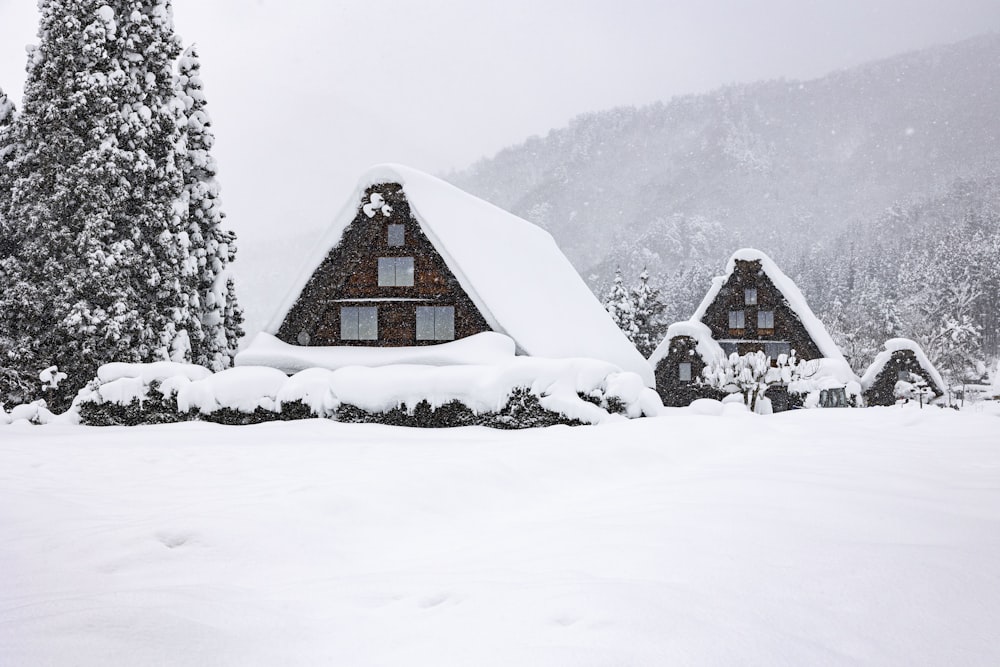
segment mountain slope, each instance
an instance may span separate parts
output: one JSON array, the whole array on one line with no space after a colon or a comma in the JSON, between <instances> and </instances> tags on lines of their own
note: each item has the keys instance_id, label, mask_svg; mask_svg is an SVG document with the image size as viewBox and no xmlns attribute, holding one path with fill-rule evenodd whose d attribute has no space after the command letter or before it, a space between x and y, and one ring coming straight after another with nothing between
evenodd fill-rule
<instances>
[{"instance_id":1,"label":"mountain slope","mask_svg":"<svg viewBox=\"0 0 1000 667\"><path fill-rule=\"evenodd\" d=\"M542 138L534 137L448 178L457 185L549 229L579 270L599 283L607 279L615 264L649 264L654 271L670 271L695 259L716 258L741 245L755 245L770 252L779 262L858 221L873 220L895 201L910 201L942 191L957 178L976 178L995 172L1000 159L1000 36L992 35L895 57L807 82L774 81L727 87L705 95L683 97L641 108L623 108L585 115Z\"/></svg>"}]
</instances>

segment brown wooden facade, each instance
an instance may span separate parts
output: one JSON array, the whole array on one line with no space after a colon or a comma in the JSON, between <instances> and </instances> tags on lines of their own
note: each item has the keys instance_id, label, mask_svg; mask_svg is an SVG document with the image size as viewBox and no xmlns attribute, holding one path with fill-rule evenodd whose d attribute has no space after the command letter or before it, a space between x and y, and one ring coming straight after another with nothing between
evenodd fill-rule
<instances>
[{"instance_id":1,"label":"brown wooden facade","mask_svg":"<svg viewBox=\"0 0 1000 667\"><path fill-rule=\"evenodd\" d=\"M885 364L864 394L866 404L870 406L890 406L896 404L895 388L896 382L902 379L908 381L910 374L914 374L924 379L936 396L942 396L943 388L938 386L931 375L923 368L912 350L904 349L892 352L891 357Z\"/></svg>"},{"instance_id":2,"label":"brown wooden facade","mask_svg":"<svg viewBox=\"0 0 1000 667\"><path fill-rule=\"evenodd\" d=\"M698 398L722 398L722 393L706 385L696 383L702 376L706 363L697 350L697 341L689 336L676 336L670 341L668 353L657 364L654 370L657 391L664 405L670 407L685 407ZM688 379L681 379L682 364L689 364L685 370L689 371Z\"/></svg>"},{"instance_id":3,"label":"brown wooden facade","mask_svg":"<svg viewBox=\"0 0 1000 667\"><path fill-rule=\"evenodd\" d=\"M763 351L775 357L772 353L787 348L796 352L796 357L805 360L817 359L823 356L818 346L809 334L801 320L791 307L785 297L766 274L758 260L736 260L734 270L720 290L715 300L707 309L702 321L711 330L713 339L719 342L726 354L737 353L741 355L757 351ZM772 313L772 326L767 328L758 326L758 313ZM743 311L743 328L731 327L732 321L730 313ZM748 299L747 290L755 290L755 298Z\"/></svg>"},{"instance_id":4,"label":"brown wooden facade","mask_svg":"<svg viewBox=\"0 0 1000 667\"><path fill-rule=\"evenodd\" d=\"M454 340L492 330L484 318L412 215L402 187L396 183L381 183L368 188L353 220L345 230L338 245L333 248L309 280L280 327L276 337L292 345L329 346L366 346L385 347L439 344L447 340L417 340L417 308L423 306L450 306L454 308ZM377 338L373 340L342 339L341 334L341 312L344 307L377 308ZM379 286L379 258L413 258L413 286ZM391 210L386 216L379 207L371 217L364 210L365 203L370 201L374 192L380 195ZM389 225L403 225L403 245L390 245Z\"/></svg>"}]
</instances>

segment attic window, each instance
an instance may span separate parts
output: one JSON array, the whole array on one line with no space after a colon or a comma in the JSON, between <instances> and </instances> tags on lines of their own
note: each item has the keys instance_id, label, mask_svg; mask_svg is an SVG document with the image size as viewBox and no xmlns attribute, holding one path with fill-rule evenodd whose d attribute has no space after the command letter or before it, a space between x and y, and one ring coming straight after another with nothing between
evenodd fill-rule
<instances>
[{"instance_id":1,"label":"attic window","mask_svg":"<svg viewBox=\"0 0 1000 667\"><path fill-rule=\"evenodd\" d=\"M382 257L378 259L378 286L414 286L414 258L410 257Z\"/></svg>"},{"instance_id":2,"label":"attic window","mask_svg":"<svg viewBox=\"0 0 1000 667\"><path fill-rule=\"evenodd\" d=\"M431 307L420 306L416 307L416 340L454 340L455 336L454 317L454 306L435 306Z\"/></svg>"},{"instance_id":3,"label":"attic window","mask_svg":"<svg viewBox=\"0 0 1000 667\"><path fill-rule=\"evenodd\" d=\"M745 305L757 305L757 292L756 288L747 288L744 291L745 300L744 298Z\"/></svg>"},{"instance_id":4,"label":"attic window","mask_svg":"<svg viewBox=\"0 0 1000 667\"><path fill-rule=\"evenodd\" d=\"M691 381L691 372L692 370L690 362L684 362L678 364L678 372L679 380L683 382L687 382Z\"/></svg>"},{"instance_id":5,"label":"attic window","mask_svg":"<svg viewBox=\"0 0 1000 667\"><path fill-rule=\"evenodd\" d=\"M911 382L911 372L907 370L897 370L897 381L902 381Z\"/></svg>"},{"instance_id":6,"label":"attic window","mask_svg":"<svg viewBox=\"0 0 1000 667\"><path fill-rule=\"evenodd\" d=\"M729 329L734 330L740 330L745 328L745 310L731 310L729 313Z\"/></svg>"},{"instance_id":7,"label":"attic window","mask_svg":"<svg viewBox=\"0 0 1000 667\"><path fill-rule=\"evenodd\" d=\"M390 224L387 228L387 245L391 247L399 247L404 245L405 239L404 225L400 224Z\"/></svg>"},{"instance_id":8,"label":"attic window","mask_svg":"<svg viewBox=\"0 0 1000 667\"><path fill-rule=\"evenodd\" d=\"M774 311L762 311L757 312L757 329L767 329L774 330Z\"/></svg>"},{"instance_id":9,"label":"attic window","mask_svg":"<svg viewBox=\"0 0 1000 667\"><path fill-rule=\"evenodd\" d=\"M378 316L376 307L345 307L340 308L341 320L341 340L377 340L378 334Z\"/></svg>"}]
</instances>

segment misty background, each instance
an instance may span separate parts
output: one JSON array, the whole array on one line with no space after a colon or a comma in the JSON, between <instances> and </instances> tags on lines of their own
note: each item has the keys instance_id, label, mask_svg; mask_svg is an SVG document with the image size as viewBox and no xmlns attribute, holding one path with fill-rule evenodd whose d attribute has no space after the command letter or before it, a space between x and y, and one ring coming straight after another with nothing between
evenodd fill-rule
<instances>
[{"instance_id":1,"label":"misty background","mask_svg":"<svg viewBox=\"0 0 1000 667\"><path fill-rule=\"evenodd\" d=\"M631 2L597 3L513 1L494 5L445 1L364 3L252 0L176 0L176 27L186 44L199 44L227 219L240 238L236 269L250 334L263 325L312 242L352 191L358 175L371 164L393 160L440 175L550 229L597 291L617 263L650 263L618 240L618 227L635 233L629 244L649 246L643 236L698 220L707 244L727 256L735 242L754 242L784 261L802 250L803 239L785 243L787 228L826 238L894 203L945 194L955 178L982 175L995 161L996 31L1000 29L1000 4L994 0L849 2L787 0L680 3ZM30 0L0 0L0 86L19 101L24 80L25 44L36 42L37 8ZM975 130L938 170L936 159L955 135L927 136L935 116L956 110L974 115ZM869 159L868 171L848 165L833 184L825 181L827 161L810 162L815 150L834 157L862 146L855 166ZM990 33L956 50L923 51L909 63L850 70L866 63ZM656 270L670 273L684 262L663 252ZM933 88L952 81L958 71L961 98ZM694 147L708 146L707 159L687 159ZM951 106L922 104L944 92ZM885 145L871 150L873 133L885 133ZM793 116L799 122L797 136L783 130ZM897 171L894 152L902 151L906 169ZM801 189L800 177L826 191ZM981 83L983 97L967 97ZM791 114L776 128L775 114ZM845 144L832 130L850 133ZM913 121L906 112L928 110ZM907 85L888 89L902 75ZM822 85L801 85L824 77Z\"/></svg>"}]
</instances>

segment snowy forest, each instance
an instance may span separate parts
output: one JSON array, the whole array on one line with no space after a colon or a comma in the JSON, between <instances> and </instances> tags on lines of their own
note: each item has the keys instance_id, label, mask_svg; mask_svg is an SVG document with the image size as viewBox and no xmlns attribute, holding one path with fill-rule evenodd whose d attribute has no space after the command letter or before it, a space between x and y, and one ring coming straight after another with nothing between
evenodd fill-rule
<instances>
[{"instance_id":1,"label":"snowy forest","mask_svg":"<svg viewBox=\"0 0 1000 667\"><path fill-rule=\"evenodd\" d=\"M49 368L45 397L59 408L105 363L170 360L197 363L218 371L231 365L241 334L242 316L229 267L236 252L234 233L224 228L212 149L214 137L203 91L198 54L193 46L184 49L174 30L170 2L130 2L118 13L101 1L51 0L40 3L39 44L29 50L23 107L19 109L0 91L0 278L5 286L0 296L0 399L10 404L39 397L39 372Z\"/></svg>"},{"instance_id":2,"label":"snowy forest","mask_svg":"<svg viewBox=\"0 0 1000 667\"><path fill-rule=\"evenodd\" d=\"M1000 140L995 120L1000 112L1000 87L995 86L1000 37L992 35L907 54L806 82L776 81L730 86L705 95L683 97L641 108L621 108L579 117L567 127L531 139L449 177L453 182L550 230L604 303L618 302L631 290L633 310L650 290L659 291L659 316L645 317L656 332L673 322L688 319L733 250L750 245L768 252L797 283L856 371L862 373L886 340L898 336L916 339L952 382L981 381L1000 355L1000 256ZM609 308L621 323L622 306Z\"/></svg>"}]
</instances>

